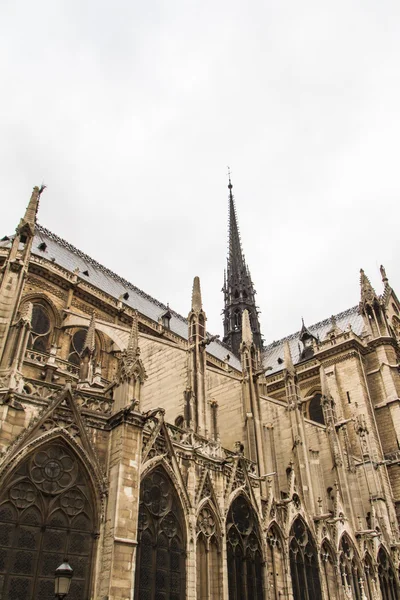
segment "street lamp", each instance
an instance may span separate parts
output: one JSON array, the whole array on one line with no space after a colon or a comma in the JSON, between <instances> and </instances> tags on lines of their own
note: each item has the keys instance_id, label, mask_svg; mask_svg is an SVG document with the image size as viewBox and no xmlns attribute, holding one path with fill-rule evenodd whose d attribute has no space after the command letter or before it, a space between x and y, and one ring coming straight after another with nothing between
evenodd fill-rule
<instances>
[{"instance_id":1,"label":"street lamp","mask_svg":"<svg viewBox=\"0 0 400 600\"><path fill-rule=\"evenodd\" d=\"M55 597L60 600L66 597L70 589L71 579L73 575L73 569L69 564L67 559L64 559L63 563L55 570Z\"/></svg>"}]
</instances>

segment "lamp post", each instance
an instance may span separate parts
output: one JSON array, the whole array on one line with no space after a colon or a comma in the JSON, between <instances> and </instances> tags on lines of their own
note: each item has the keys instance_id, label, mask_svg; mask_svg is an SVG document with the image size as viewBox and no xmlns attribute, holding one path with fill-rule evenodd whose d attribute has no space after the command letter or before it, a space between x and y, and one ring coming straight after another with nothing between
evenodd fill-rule
<instances>
[{"instance_id":1,"label":"lamp post","mask_svg":"<svg viewBox=\"0 0 400 600\"><path fill-rule=\"evenodd\" d=\"M69 564L67 559L64 559L63 563L55 570L55 599L61 600L65 598L69 592L71 581L73 574L73 569Z\"/></svg>"}]
</instances>

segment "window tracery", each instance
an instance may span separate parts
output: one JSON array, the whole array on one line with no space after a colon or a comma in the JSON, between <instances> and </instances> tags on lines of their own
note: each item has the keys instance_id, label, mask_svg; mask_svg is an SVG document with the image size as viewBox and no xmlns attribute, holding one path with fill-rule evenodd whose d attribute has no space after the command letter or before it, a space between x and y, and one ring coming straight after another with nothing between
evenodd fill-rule
<instances>
[{"instance_id":1,"label":"window tracery","mask_svg":"<svg viewBox=\"0 0 400 600\"><path fill-rule=\"evenodd\" d=\"M198 600L219 600L220 596L220 553L217 535L216 519L213 512L207 504L200 511L197 522L197 545L196 549L197 557L196 561L197 571L197 596Z\"/></svg>"},{"instance_id":2,"label":"window tracery","mask_svg":"<svg viewBox=\"0 0 400 600\"><path fill-rule=\"evenodd\" d=\"M360 586L360 578L362 578L362 573L352 544L346 535L343 536L340 543L340 554L339 565L342 583L343 587L346 589L350 588L354 599L357 600L361 600L362 596Z\"/></svg>"},{"instance_id":3,"label":"window tracery","mask_svg":"<svg viewBox=\"0 0 400 600\"><path fill-rule=\"evenodd\" d=\"M83 351L87 333L87 329L82 328L74 331L71 337L70 344L69 348L68 361L78 366L80 365L82 351ZM97 338L97 333L96 336L96 346L95 355L97 355L100 345Z\"/></svg>"},{"instance_id":4,"label":"window tracery","mask_svg":"<svg viewBox=\"0 0 400 600\"><path fill-rule=\"evenodd\" d=\"M48 352L50 344L50 336L52 328L52 324L49 311L45 305L36 301L33 305L32 309L31 332L28 344L29 349L44 353Z\"/></svg>"},{"instance_id":5,"label":"window tracery","mask_svg":"<svg viewBox=\"0 0 400 600\"><path fill-rule=\"evenodd\" d=\"M275 526L273 526L268 530L267 537L267 553L268 557L267 564L271 594L271 595L274 600L279 600L283 597L285 588L284 575L285 570L284 565L284 561L282 539L280 534Z\"/></svg>"},{"instance_id":6,"label":"window tracery","mask_svg":"<svg viewBox=\"0 0 400 600\"><path fill-rule=\"evenodd\" d=\"M36 597L45 600L54 600L54 571L67 555L74 571L69 598L76 600L89 596L92 555L95 536L95 522L92 496L87 482L87 475L79 461L69 448L61 443L51 443L28 456L13 473L3 489L0 498L0 597L10 600L31 600Z\"/></svg>"},{"instance_id":7,"label":"window tracery","mask_svg":"<svg viewBox=\"0 0 400 600\"><path fill-rule=\"evenodd\" d=\"M141 483L139 514L139 529L136 571L136 582L135 599L140 600L183 600L185 596L185 552L183 515L176 492L168 476L160 467L149 473Z\"/></svg>"},{"instance_id":8,"label":"window tracery","mask_svg":"<svg viewBox=\"0 0 400 600\"><path fill-rule=\"evenodd\" d=\"M334 553L331 548L325 540L321 547L320 557L324 575L326 588L328 591L328 598L335 598L337 594L337 585L336 574Z\"/></svg>"},{"instance_id":9,"label":"window tracery","mask_svg":"<svg viewBox=\"0 0 400 600\"><path fill-rule=\"evenodd\" d=\"M318 560L317 551L310 532L301 519L296 519L292 526L290 533L290 543L289 550L291 574L294 600L319 600L322 596L319 575Z\"/></svg>"},{"instance_id":10,"label":"window tracery","mask_svg":"<svg viewBox=\"0 0 400 600\"><path fill-rule=\"evenodd\" d=\"M262 578L263 564L261 546L257 532L257 523L252 507L244 496L240 495L233 502L229 510L227 521L227 550L228 570L229 600L263 600L263 585Z\"/></svg>"},{"instance_id":11,"label":"window tracery","mask_svg":"<svg viewBox=\"0 0 400 600\"><path fill-rule=\"evenodd\" d=\"M398 582L395 573L388 556L384 549L381 547L378 554L378 573L381 593L383 600L399 600L398 587Z\"/></svg>"}]
</instances>

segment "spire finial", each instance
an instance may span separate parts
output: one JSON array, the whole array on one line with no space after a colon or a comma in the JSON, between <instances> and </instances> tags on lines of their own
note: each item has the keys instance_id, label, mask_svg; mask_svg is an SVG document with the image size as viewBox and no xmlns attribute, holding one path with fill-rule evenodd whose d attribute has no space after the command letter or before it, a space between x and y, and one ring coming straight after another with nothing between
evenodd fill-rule
<instances>
[{"instance_id":1,"label":"spire finial","mask_svg":"<svg viewBox=\"0 0 400 600\"><path fill-rule=\"evenodd\" d=\"M242 314L242 342L247 344L251 344L253 341L253 336L251 328L250 321L249 313L247 309L245 309Z\"/></svg>"},{"instance_id":2,"label":"spire finial","mask_svg":"<svg viewBox=\"0 0 400 600\"><path fill-rule=\"evenodd\" d=\"M380 271L382 279L382 281L385 285L388 284L388 278L386 274L386 271L383 265L380 266Z\"/></svg>"},{"instance_id":3,"label":"spire finial","mask_svg":"<svg viewBox=\"0 0 400 600\"><path fill-rule=\"evenodd\" d=\"M201 295L200 280L198 276L197 276L195 277L194 277L192 293L192 310L196 312L200 312L202 309L202 300Z\"/></svg>"}]
</instances>

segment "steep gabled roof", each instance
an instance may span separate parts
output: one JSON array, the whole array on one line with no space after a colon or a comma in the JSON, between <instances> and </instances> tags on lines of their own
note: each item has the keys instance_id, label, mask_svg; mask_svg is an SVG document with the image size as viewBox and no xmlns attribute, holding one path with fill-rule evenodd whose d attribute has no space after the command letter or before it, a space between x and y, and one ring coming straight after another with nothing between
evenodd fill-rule
<instances>
[{"instance_id":1,"label":"steep gabled roof","mask_svg":"<svg viewBox=\"0 0 400 600\"><path fill-rule=\"evenodd\" d=\"M184 339L188 338L188 324L187 319L144 292L125 279L121 277L66 241L37 223L35 229L35 236L32 247L32 253L50 261L73 273L79 268L78 275L92 285L118 300L128 292L128 298L124 299L124 303L128 306L157 323L160 317L168 310L171 314L170 327L171 331ZM229 363L231 367L241 371L241 363L224 344L216 340L207 345L207 352L222 362L229 353L231 357ZM0 247L9 247L11 239L7 238L0 242ZM39 249L40 244L45 250Z\"/></svg>"},{"instance_id":2,"label":"steep gabled roof","mask_svg":"<svg viewBox=\"0 0 400 600\"><path fill-rule=\"evenodd\" d=\"M284 368L284 343L288 342L294 365L300 362L300 354L302 347L300 340L301 330L278 341L273 342L264 348L263 357L263 364L272 368L268 375L279 371ZM360 337L364 328L364 323L363 318L359 313L359 308L356 306L334 316L337 327L344 330L350 325L353 332ZM332 316L307 328L310 333L316 338L320 340L324 340L329 330L332 329Z\"/></svg>"}]
</instances>

